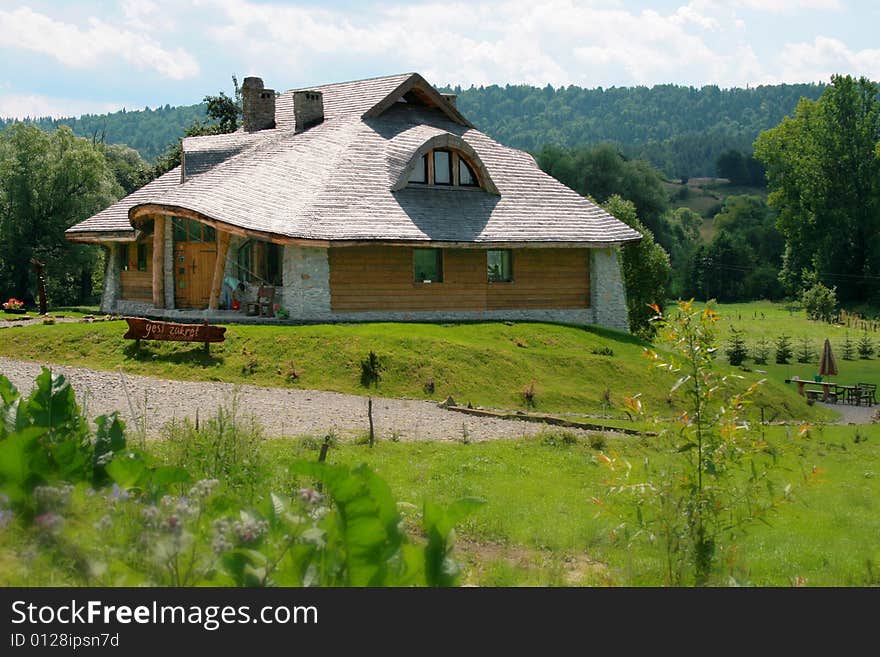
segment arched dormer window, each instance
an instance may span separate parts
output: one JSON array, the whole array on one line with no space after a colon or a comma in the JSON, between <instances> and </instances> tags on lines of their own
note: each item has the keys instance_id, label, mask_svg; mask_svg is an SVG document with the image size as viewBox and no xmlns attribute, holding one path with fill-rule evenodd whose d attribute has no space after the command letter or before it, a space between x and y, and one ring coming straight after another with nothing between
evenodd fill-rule
<instances>
[{"instance_id":1,"label":"arched dormer window","mask_svg":"<svg viewBox=\"0 0 880 657\"><path fill-rule=\"evenodd\" d=\"M499 193L487 170L472 147L459 137L448 133L433 137L426 142L415 152L392 189L398 190L408 186L473 189L479 189L494 194Z\"/></svg>"},{"instance_id":2,"label":"arched dormer window","mask_svg":"<svg viewBox=\"0 0 880 657\"><path fill-rule=\"evenodd\" d=\"M446 186L479 187L478 177L473 168L464 155L453 149L432 149L417 159L408 180L408 184L416 184Z\"/></svg>"}]
</instances>

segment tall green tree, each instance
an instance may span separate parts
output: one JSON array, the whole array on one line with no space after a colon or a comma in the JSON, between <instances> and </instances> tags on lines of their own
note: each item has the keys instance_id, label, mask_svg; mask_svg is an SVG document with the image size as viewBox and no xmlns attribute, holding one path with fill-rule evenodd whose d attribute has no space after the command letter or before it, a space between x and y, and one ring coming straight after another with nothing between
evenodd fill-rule
<instances>
[{"instance_id":1,"label":"tall green tree","mask_svg":"<svg viewBox=\"0 0 880 657\"><path fill-rule=\"evenodd\" d=\"M761 134L755 144L756 157L766 166L771 191L769 202L779 213L778 225L786 241L782 278L790 293L798 293L804 288L804 273L813 273L828 287L837 286L841 300L880 302L880 160L876 149L880 134L880 87L866 78L855 79L850 76L835 76L817 101L801 100L793 117L784 119L780 125Z\"/></svg>"},{"instance_id":2,"label":"tall green tree","mask_svg":"<svg viewBox=\"0 0 880 657\"><path fill-rule=\"evenodd\" d=\"M650 338L655 331L655 325L650 321L658 312L653 307L662 309L665 305L667 283L670 275L670 263L668 255L661 245L655 242L652 232L640 221L634 203L614 194L603 207L611 214L641 233L643 237L640 242L627 244L622 249L622 270L627 298L627 305L631 331Z\"/></svg>"},{"instance_id":3,"label":"tall green tree","mask_svg":"<svg viewBox=\"0 0 880 657\"><path fill-rule=\"evenodd\" d=\"M64 230L107 206L122 195L123 191L105 158L101 145L75 136L69 128L63 127L49 134L31 125L15 123L0 134L0 297L16 296L30 302L34 296L31 259L36 258L45 264L46 286L50 303L60 305L81 302L91 294L91 277L96 255L95 247L72 244L65 239Z\"/></svg>"}]
</instances>

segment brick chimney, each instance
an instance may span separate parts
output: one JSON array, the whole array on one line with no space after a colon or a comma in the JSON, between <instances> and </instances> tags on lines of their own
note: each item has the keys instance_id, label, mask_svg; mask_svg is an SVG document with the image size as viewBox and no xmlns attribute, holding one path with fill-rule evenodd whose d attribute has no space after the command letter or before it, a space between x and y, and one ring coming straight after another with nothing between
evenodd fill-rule
<instances>
[{"instance_id":1,"label":"brick chimney","mask_svg":"<svg viewBox=\"0 0 880 657\"><path fill-rule=\"evenodd\" d=\"M271 89L265 89L263 81L260 77L245 77L241 88L242 98L243 127L246 132L254 132L275 127L275 91Z\"/></svg>"},{"instance_id":2,"label":"brick chimney","mask_svg":"<svg viewBox=\"0 0 880 657\"><path fill-rule=\"evenodd\" d=\"M457 94L452 93L448 93L442 92L441 95L448 103L454 107L458 106L457 105Z\"/></svg>"},{"instance_id":3,"label":"brick chimney","mask_svg":"<svg viewBox=\"0 0 880 657\"><path fill-rule=\"evenodd\" d=\"M293 95L294 107L295 131L299 132L323 122L324 118L323 97L320 91L305 90L301 91L295 91Z\"/></svg>"}]
</instances>

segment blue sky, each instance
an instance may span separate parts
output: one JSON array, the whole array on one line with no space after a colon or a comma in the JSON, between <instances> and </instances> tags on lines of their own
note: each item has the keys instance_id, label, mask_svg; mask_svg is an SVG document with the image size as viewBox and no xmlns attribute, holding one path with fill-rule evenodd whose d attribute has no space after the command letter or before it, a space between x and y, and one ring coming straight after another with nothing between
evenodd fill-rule
<instances>
[{"instance_id":1,"label":"blue sky","mask_svg":"<svg viewBox=\"0 0 880 657\"><path fill-rule=\"evenodd\" d=\"M230 76L260 75L275 90L416 70L435 84L525 83L601 87L672 83L729 87L784 82L825 81L835 72L864 75L880 81L880 48L875 35L880 19L880 3L851 0L709 0L642 2L615 0L451 0L363 2L346 1L284 2L280 0L0 0L0 116L66 115L198 102L204 95L231 88Z\"/></svg>"}]
</instances>

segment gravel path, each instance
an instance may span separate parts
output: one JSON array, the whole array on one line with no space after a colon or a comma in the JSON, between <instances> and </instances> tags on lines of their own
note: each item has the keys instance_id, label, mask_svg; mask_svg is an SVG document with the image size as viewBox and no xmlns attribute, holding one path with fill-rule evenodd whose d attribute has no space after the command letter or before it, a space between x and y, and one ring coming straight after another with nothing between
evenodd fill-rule
<instances>
[{"instance_id":1,"label":"gravel path","mask_svg":"<svg viewBox=\"0 0 880 657\"><path fill-rule=\"evenodd\" d=\"M202 420L212 416L219 405L229 405L234 398L240 410L256 415L270 436L322 435L331 430L342 436L366 434L368 427L366 397L322 391L262 387L211 382L185 382L130 375L125 375L126 386L122 385L119 373L64 366L51 366L70 379L81 404L85 402L87 413L92 417L117 410L131 427L132 415L126 395L126 387L136 415L142 413L146 397L148 435L155 436L164 424L172 419L195 418L197 410ZM523 437L549 430L544 424L474 417L442 409L432 402L387 398L373 398L373 412L376 434L382 440L396 435L402 440L462 440L464 426L470 440ZM23 394L29 393L40 370L41 363L0 358L0 373L8 377ZM567 430L586 435L583 431Z\"/></svg>"}]
</instances>

